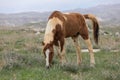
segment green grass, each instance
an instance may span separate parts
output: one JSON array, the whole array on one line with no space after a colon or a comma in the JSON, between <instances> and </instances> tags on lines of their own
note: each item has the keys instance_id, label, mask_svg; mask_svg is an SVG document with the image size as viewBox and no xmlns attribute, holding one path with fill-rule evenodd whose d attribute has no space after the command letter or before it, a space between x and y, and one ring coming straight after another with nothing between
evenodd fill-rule
<instances>
[{"instance_id":1,"label":"green grass","mask_svg":"<svg viewBox=\"0 0 120 80\"><path fill-rule=\"evenodd\" d=\"M19 30L8 30L6 31L0 30L0 80L119 80L120 78L120 51L118 52L112 52L109 50L104 49L104 45L101 45L101 47L103 47L101 51L96 53L95 54L96 65L95 68L91 68L90 65L89 54L87 53L82 53L82 64L78 66L76 62L76 56L75 49L72 43L72 40L68 39L67 38L66 45L66 49L67 63L63 66L60 65L58 56L55 54L53 61L53 64L50 69L46 69L45 66L45 61L44 56L42 52L42 47L41 43L43 35L44 34L41 34L37 36L32 32L27 31L27 32ZM108 44L112 46L112 43L107 43L107 41L109 38L105 36L102 36L102 37L105 42L101 44ZM83 41L80 41L80 45L82 42L81 48L85 46L84 44L83 46ZM115 44L115 48L120 49L116 47L116 46L120 46L120 45L116 45ZM117 38L112 38L113 40L113 41ZM120 40L119 38L118 41Z\"/></svg>"},{"instance_id":2,"label":"green grass","mask_svg":"<svg viewBox=\"0 0 120 80\"><path fill-rule=\"evenodd\" d=\"M45 62L43 57L41 56L43 55L37 54L37 53L33 55L34 54L21 54L23 55L16 53L11 53L3 56L9 56L7 55L11 54L13 58L15 57L18 59L15 59L17 61L10 64L12 65L5 65L1 71L0 72L0 80L35 80L119 80L120 76L120 54L118 53L113 53L102 51L98 53L95 53L96 65L96 67L95 68L91 68L89 65L89 54L87 53L82 53L83 61L83 62L80 66L76 65L76 57L74 53L68 53L67 56L68 56L67 59L68 61L66 65L65 66L61 66L57 57L54 57L54 59L52 67L50 69L46 69L45 66ZM71 60L72 58L72 62Z\"/></svg>"}]
</instances>

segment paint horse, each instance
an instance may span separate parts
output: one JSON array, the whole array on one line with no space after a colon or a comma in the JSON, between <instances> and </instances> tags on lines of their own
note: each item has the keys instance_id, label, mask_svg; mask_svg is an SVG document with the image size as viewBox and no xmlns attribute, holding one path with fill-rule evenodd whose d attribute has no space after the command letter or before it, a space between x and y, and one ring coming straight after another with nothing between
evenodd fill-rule
<instances>
[{"instance_id":1,"label":"paint horse","mask_svg":"<svg viewBox=\"0 0 120 80\"><path fill-rule=\"evenodd\" d=\"M77 58L77 62L78 66L80 64L82 60L80 52L80 47L78 43L78 36L80 35L85 41L88 47L88 48L90 55L90 65L93 66L95 65L95 61L94 56L92 45L89 37L88 29L86 24L85 19L89 19L92 20L93 26L93 32L95 44L96 43L98 44L99 31L99 27L98 22L94 15L90 14L83 15L79 13L62 13L59 11L55 11L49 16L47 26L45 31L44 40L42 43L43 45L43 52L45 56L46 60L46 67L49 68L52 62L52 61L54 54L53 48L54 44L56 46L58 51L58 56L59 54L61 64L64 64L66 62L65 55L65 45L64 47L65 42L65 38L71 37L73 41L76 48Z\"/></svg>"}]
</instances>

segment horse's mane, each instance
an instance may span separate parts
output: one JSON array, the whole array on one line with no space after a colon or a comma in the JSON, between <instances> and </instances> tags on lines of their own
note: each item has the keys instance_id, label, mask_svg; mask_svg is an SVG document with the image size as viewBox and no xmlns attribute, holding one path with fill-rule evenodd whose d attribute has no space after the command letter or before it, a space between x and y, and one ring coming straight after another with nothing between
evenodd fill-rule
<instances>
[{"instance_id":1,"label":"horse's mane","mask_svg":"<svg viewBox=\"0 0 120 80\"><path fill-rule=\"evenodd\" d=\"M57 15L59 14L60 17L62 15L58 13L60 12L58 12L54 13L56 12L52 13L50 17L49 18L45 32L44 41L46 43L51 43L49 42L53 41L54 37L54 32L52 31L56 29L56 26L58 23L62 25L63 23L59 18Z\"/></svg>"}]
</instances>

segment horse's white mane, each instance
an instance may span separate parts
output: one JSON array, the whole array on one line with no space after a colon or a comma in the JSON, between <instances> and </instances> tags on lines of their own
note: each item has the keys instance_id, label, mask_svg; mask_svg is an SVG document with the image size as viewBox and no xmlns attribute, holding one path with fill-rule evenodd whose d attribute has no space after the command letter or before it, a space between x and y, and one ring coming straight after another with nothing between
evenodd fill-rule
<instances>
[{"instance_id":1,"label":"horse's white mane","mask_svg":"<svg viewBox=\"0 0 120 80\"><path fill-rule=\"evenodd\" d=\"M56 17L54 17L50 19L49 20L47 24L47 26L45 32L44 39L44 43L51 43L49 42L54 40L53 39L54 33L52 32L55 28L57 24L63 25L62 24L63 22L59 19Z\"/></svg>"}]
</instances>

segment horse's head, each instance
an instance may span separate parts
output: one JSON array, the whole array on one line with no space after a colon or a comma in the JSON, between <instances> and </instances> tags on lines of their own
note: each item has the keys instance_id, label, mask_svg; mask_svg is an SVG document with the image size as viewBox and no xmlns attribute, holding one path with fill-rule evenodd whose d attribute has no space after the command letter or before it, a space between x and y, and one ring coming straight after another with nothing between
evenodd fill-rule
<instances>
[{"instance_id":1,"label":"horse's head","mask_svg":"<svg viewBox=\"0 0 120 80\"><path fill-rule=\"evenodd\" d=\"M46 67L49 68L52 62L53 56L54 56L53 45L52 43L46 43L42 42L43 46L43 52L45 56L46 62Z\"/></svg>"}]
</instances>

